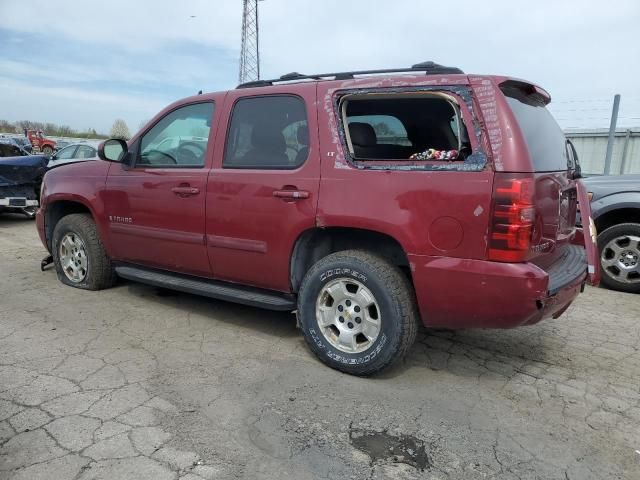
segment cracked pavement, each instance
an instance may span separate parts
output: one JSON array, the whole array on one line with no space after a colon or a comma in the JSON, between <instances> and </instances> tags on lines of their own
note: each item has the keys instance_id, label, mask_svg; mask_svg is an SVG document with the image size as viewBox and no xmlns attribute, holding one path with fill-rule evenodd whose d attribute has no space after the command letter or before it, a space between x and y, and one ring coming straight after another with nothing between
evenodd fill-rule
<instances>
[{"instance_id":1,"label":"cracked pavement","mask_svg":"<svg viewBox=\"0 0 640 480\"><path fill-rule=\"evenodd\" d=\"M38 263L45 254L32 221L6 214L0 220L0 479L156 479L426 479L640 479L640 362L640 296L589 288L560 319L512 330L423 331L405 362L372 379L353 378L325 367L307 350L292 315L270 312L125 282L110 290L92 293L62 286L51 269L41 273ZM376 448L377 439L411 438L411 448ZM415 451L418 445L424 458L424 470L395 453Z\"/></svg>"}]
</instances>

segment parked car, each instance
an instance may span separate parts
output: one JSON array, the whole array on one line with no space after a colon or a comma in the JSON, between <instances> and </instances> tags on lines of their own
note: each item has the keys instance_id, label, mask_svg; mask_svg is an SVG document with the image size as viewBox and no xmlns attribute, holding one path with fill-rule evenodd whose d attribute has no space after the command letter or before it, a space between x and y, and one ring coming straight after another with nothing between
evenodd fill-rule
<instances>
[{"instance_id":1,"label":"parked car","mask_svg":"<svg viewBox=\"0 0 640 480\"><path fill-rule=\"evenodd\" d=\"M37 224L40 238L51 255L59 279L66 285L95 291L112 286L118 277L275 310L296 311L298 323L311 350L327 365L351 374L366 375L379 371L403 356L414 341L420 320L427 327L461 328L474 327L510 328L562 315L588 281L598 283L599 265L591 229L583 236L575 229L577 201L586 219L590 214L586 191L568 167L565 137L546 107L550 100L548 93L531 83L506 77L466 75L457 69L426 62L406 69L311 75L289 74L279 78L243 84L233 91L193 96L169 105L129 141L109 139L98 147L99 160L53 168L45 176ZM162 146L163 139L194 135L208 139L172 145Z\"/></svg>"},{"instance_id":2,"label":"parked car","mask_svg":"<svg viewBox=\"0 0 640 480\"><path fill-rule=\"evenodd\" d=\"M47 167L47 159L42 155L29 155L12 141L0 138L0 177L0 214L6 211L20 212L34 219L39 197L41 183Z\"/></svg>"},{"instance_id":3,"label":"parked car","mask_svg":"<svg viewBox=\"0 0 640 480\"><path fill-rule=\"evenodd\" d=\"M30 154L22 148L22 146L11 137L0 137L0 158L5 157L26 156Z\"/></svg>"},{"instance_id":4,"label":"parked car","mask_svg":"<svg viewBox=\"0 0 640 480\"><path fill-rule=\"evenodd\" d=\"M28 138L23 136L15 136L17 137L13 137L14 141L24 150L28 153L31 154L33 149L31 144Z\"/></svg>"},{"instance_id":5,"label":"parked car","mask_svg":"<svg viewBox=\"0 0 640 480\"><path fill-rule=\"evenodd\" d=\"M602 274L602 283L609 288L616 290L635 293L640 293L640 175L602 176L595 176L583 179L590 193L592 214L598 233L598 244Z\"/></svg>"},{"instance_id":6,"label":"parked car","mask_svg":"<svg viewBox=\"0 0 640 480\"><path fill-rule=\"evenodd\" d=\"M61 149L52 156L47 166L51 168L64 164L95 158L97 158L97 149L91 145L79 143L75 143L67 146Z\"/></svg>"}]
</instances>

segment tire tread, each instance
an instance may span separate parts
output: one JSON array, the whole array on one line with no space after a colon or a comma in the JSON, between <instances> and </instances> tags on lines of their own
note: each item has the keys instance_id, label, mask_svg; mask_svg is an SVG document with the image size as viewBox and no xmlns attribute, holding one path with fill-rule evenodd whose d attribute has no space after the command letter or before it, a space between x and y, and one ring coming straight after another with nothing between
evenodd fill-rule
<instances>
[{"instance_id":1,"label":"tire tread","mask_svg":"<svg viewBox=\"0 0 640 480\"><path fill-rule=\"evenodd\" d=\"M353 260L366 264L387 288L391 296L397 300L400 311L401 327L398 331L400 339L393 339L392 344L397 342L398 346L395 350L390 352L380 361L373 362L368 368L363 368L359 365L357 371L353 366L334 362L330 363L332 367L349 374L361 376L369 376L381 371L405 356L415 341L419 326L417 309L412 285L400 269L380 256L365 250L344 250L326 256L313 265L304 278L300 288L301 292L306 288L312 277L329 264L337 262L352 262ZM308 337L305 331L305 339L314 353L321 361L328 363L322 353Z\"/></svg>"}]
</instances>

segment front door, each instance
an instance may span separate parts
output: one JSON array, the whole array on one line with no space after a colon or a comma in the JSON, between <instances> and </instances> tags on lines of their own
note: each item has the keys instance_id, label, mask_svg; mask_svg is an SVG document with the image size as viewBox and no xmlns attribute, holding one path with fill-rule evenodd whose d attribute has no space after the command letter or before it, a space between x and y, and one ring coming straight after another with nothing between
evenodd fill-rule
<instances>
[{"instance_id":1,"label":"front door","mask_svg":"<svg viewBox=\"0 0 640 480\"><path fill-rule=\"evenodd\" d=\"M162 269L202 276L211 276L204 238L205 230L205 202L207 177L210 166L214 131L211 127L214 116L214 102L208 101L188 105L171 110L131 144L133 165L113 165L107 178L105 202L114 256L120 260Z\"/></svg>"},{"instance_id":2,"label":"front door","mask_svg":"<svg viewBox=\"0 0 640 480\"><path fill-rule=\"evenodd\" d=\"M226 98L221 131L227 131L226 141L216 145L215 165L209 176L207 199L207 241L213 274L219 279L283 291L289 291L289 269L291 254L296 241L302 232L314 227L319 185L319 160L315 106L315 85L304 84L296 86L269 87L269 95L252 96L241 90L231 91Z\"/></svg>"}]
</instances>

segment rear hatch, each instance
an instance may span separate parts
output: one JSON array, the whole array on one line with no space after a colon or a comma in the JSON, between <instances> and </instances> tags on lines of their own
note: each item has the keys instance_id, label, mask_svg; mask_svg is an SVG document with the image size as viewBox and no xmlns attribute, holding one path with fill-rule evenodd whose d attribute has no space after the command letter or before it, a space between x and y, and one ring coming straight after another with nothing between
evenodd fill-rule
<instances>
[{"instance_id":1,"label":"rear hatch","mask_svg":"<svg viewBox=\"0 0 640 480\"><path fill-rule=\"evenodd\" d=\"M525 82L509 80L499 85L522 135L531 162L521 162L522 168L515 172L496 172L494 191L494 218L489 256L494 260L505 261L530 261L550 273L550 291L556 290L585 270L586 263L585 250L571 244L576 232L577 191L573 173L569 169L566 137L546 106L551 99L545 91ZM557 270L562 269L562 276Z\"/></svg>"}]
</instances>

